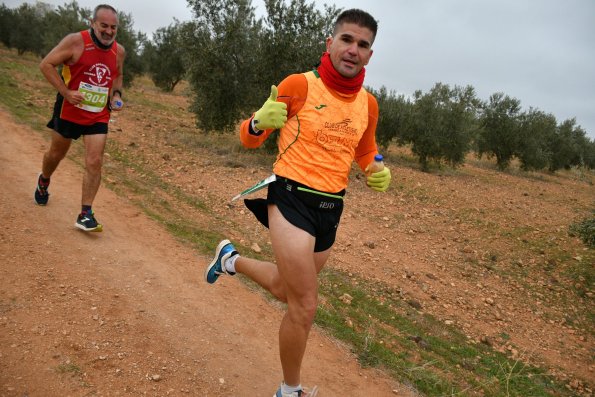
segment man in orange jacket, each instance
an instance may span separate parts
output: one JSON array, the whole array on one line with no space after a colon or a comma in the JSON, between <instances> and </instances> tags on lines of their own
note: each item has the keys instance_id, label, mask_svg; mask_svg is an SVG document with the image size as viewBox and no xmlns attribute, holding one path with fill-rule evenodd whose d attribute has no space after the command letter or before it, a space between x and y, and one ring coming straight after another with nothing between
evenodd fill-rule
<instances>
[{"instance_id":1,"label":"man in orange jacket","mask_svg":"<svg viewBox=\"0 0 595 397\"><path fill-rule=\"evenodd\" d=\"M336 20L333 35L326 40L326 49L316 70L288 76L277 87L272 86L270 96L261 109L240 126L240 140L245 147L252 148L260 146L274 130L281 129L278 143L279 153L273 167L276 180L269 185L267 199L245 200L246 205L269 230L276 263L260 261L240 256L230 241L224 239L217 247L215 257L205 270L205 280L212 284L223 274L243 273L287 304L287 311L281 323L279 333L280 356L283 372L283 380L275 397L313 396L302 389L300 376L302 360L317 307L318 274L329 257L343 209L343 199L352 162L356 161L362 170L366 170L377 153L375 134L378 116L378 106L375 98L363 88L365 68L372 55L372 47L377 31L377 23L371 15L358 9L350 9L341 13ZM392 178L387 167L368 176L368 185L378 191L386 191Z\"/></svg>"}]
</instances>

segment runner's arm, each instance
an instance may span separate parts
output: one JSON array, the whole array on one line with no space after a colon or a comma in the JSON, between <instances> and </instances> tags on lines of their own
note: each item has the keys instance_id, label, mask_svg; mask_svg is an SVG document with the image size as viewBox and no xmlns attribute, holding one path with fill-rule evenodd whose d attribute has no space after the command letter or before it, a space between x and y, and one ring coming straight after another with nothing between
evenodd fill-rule
<instances>
[{"instance_id":1,"label":"runner's arm","mask_svg":"<svg viewBox=\"0 0 595 397\"><path fill-rule=\"evenodd\" d=\"M287 77L279 84L277 101L286 103L287 107L287 119L292 118L300 110L304 103L307 95L307 79L301 74L294 74ZM243 146L247 148L256 148L262 145L263 143L274 130L270 129L265 130L256 136L250 126L254 115L248 119L243 121L240 127L240 140Z\"/></svg>"},{"instance_id":2,"label":"runner's arm","mask_svg":"<svg viewBox=\"0 0 595 397\"><path fill-rule=\"evenodd\" d=\"M368 93L368 126L363 135L355 151L355 159L362 171L373 161L374 157L378 152L376 141L376 130L379 112L378 108L378 104L374 96Z\"/></svg>"},{"instance_id":3,"label":"runner's arm","mask_svg":"<svg viewBox=\"0 0 595 397\"><path fill-rule=\"evenodd\" d=\"M111 105L112 110L118 111L122 109L122 105L118 106L113 106L116 104L112 103L116 100L122 101L123 77L123 67L126 54L124 47L117 43L117 75L113 82L112 87L112 94L111 98L112 106Z\"/></svg>"},{"instance_id":4,"label":"runner's arm","mask_svg":"<svg viewBox=\"0 0 595 397\"><path fill-rule=\"evenodd\" d=\"M83 45L83 40L80 33L73 33L68 35L44 57L39 66L42 73L48 82L69 102L75 105L80 103L84 98L83 94L75 90L69 90L59 74L56 68L61 65L75 62L81 56Z\"/></svg>"}]
</instances>

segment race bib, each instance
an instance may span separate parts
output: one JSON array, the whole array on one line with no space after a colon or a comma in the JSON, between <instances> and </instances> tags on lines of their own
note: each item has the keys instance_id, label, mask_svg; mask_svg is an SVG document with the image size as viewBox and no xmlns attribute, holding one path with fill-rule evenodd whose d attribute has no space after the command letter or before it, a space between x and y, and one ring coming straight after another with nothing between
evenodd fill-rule
<instances>
[{"instance_id":1,"label":"race bib","mask_svg":"<svg viewBox=\"0 0 595 397\"><path fill-rule=\"evenodd\" d=\"M84 95L84 99L77 107L84 110L92 112L97 113L101 112L105 107L107 103L108 99L109 87L103 87L95 86L89 83L81 82L79 86L78 91Z\"/></svg>"}]
</instances>

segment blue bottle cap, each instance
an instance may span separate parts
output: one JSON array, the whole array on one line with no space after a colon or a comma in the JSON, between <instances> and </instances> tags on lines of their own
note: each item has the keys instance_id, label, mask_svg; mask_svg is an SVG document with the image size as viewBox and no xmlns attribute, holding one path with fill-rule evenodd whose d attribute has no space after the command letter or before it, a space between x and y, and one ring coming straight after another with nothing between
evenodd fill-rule
<instances>
[{"instance_id":1,"label":"blue bottle cap","mask_svg":"<svg viewBox=\"0 0 595 397\"><path fill-rule=\"evenodd\" d=\"M377 154L376 156L375 154L374 161L380 162L381 161L383 161L383 155L379 154Z\"/></svg>"}]
</instances>

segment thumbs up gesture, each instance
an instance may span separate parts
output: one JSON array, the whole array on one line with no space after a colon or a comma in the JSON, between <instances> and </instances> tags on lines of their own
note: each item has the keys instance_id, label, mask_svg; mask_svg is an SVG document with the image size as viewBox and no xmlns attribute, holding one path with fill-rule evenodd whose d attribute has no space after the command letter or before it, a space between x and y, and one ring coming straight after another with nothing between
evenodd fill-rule
<instances>
[{"instance_id":1,"label":"thumbs up gesture","mask_svg":"<svg viewBox=\"0 0 595 397\"><path fill-rule=\"evenodd\" d=\"M284 102L276 102L278 93L276 85L271 85L271 94L260 109L254 114L254 125L258 130L273 129L277 129L282 128L287 120L287 106Z\"/></svg>"}]
</instances>

